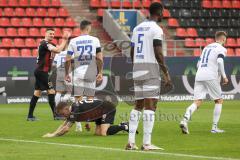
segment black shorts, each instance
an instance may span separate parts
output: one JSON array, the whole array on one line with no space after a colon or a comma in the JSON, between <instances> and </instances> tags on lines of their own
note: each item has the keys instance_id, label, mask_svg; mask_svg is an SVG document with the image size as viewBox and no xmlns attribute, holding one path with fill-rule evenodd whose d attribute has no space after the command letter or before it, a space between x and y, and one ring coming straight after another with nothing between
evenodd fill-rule
<instances>
[{"instance_id":1,"label":"black shorts","mask_svg":"<svg viewBox=\"0 0 240 160\"><path fill-rule=\"evenodd\" d=\"M96 125L107 124L113 124L114 122L116 111L116 109L113 110L113 111L107 114L105 114L100 118L96 120L95 119L95 123Z\"/></svg>"},{"instance_id":2,"label":"black shorts","mask_svg":"<svg viewBox=\"0 0 240 160\"><path fill-rule=\"evenodd\" d=\"M47 72L36 70L34 71L35 81L36 79L35 84L35 90L39 90L43 91L46 90L53 89L53 85L51 81L49 80L49 76Z\"/></svg>"}]
</instances>

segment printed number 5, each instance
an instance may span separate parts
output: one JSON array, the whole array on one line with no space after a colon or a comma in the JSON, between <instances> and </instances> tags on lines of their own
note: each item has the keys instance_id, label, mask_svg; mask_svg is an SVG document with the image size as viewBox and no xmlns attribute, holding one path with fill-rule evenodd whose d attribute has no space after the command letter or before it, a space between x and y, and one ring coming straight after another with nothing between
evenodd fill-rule
<instances>
[{"instance_id":1,"label":"printed number 5","mask_svg":"<svg viewBox=\"0 0 240 160\"><path fill-rule=\"evenodd\" d=\"M137 53L142 53L142 49L143 45L142 36L143 38L144 34L139 34L138 37L138 42Z\"/></svg>"}]
</instances>

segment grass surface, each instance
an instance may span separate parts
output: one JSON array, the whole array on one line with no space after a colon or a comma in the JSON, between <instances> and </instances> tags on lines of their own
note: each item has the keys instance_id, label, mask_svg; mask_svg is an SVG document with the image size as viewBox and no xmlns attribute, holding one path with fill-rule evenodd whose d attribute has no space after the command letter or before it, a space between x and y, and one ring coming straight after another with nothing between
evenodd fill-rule
<instances>
[{"instance_id":1,"label":"grass surface","mask_svg":"<svg viewBox=\"0 0 240 160\"><path fill-rule=\"evenodd\" d=\"M36 122L26 122L26 116L28 109L28 104L22 104L0 105L0 156L0 160L65 160L81 159L96 160L102 159L107 160L129 159L146 160L160 159L167 160L182 159L186 160L191 159L196 159L196 157L184 157L168 154L164 156L164 153L177 153L191 155L209 156L208 160L212 157L219 157L240 159L240 108L239 101L226 101L224 105L219 127L227 132L223 134L212 134L210 133L214 103L210 102L205 102L201 108L195 112L189 125L190 131L190 135L182 135L179 128L179 122L187 106L192 102L162 102L158 104L158 109L156 113L156 119L152 139L153 144L165 149L165 151L155 151L163 154L149 153L129 152L121 150L107 150L102 147L111 148L123 149L127 143L128 135L122 132L114 136L100 137L93 135L94 127L92 123L92 128L90 132L76 133L73 127L69 133L62 137L47 139L40 137L45 133L54 131L62 122L60 121L53 121L50 113L50 109L47 104L38 104L34 114L41 120ZM124 103L120 103L117 108L117 111L115 123L117 124L122 121L126 121L132 107ZM70 144L76 144L82 146L63 146L55 144L34 143L26 142L28 143L1 140L2 139L10 139ZM139 129L140 133L137 137L137 143L139 147L142 143L142 123L140 123ZM96 146L101 148L90 148L85 146ZM197 159L205 159L201 157Z\"/></svg>"}]
</instances>

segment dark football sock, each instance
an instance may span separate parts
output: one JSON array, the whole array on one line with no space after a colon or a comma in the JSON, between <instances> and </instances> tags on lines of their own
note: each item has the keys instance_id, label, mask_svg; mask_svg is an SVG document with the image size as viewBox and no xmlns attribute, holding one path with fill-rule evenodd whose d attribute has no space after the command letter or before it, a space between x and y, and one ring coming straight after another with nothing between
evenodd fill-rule
<instances>
[{"instance_id":1,"label":"dark football sock","mask_svg":"<svg viewBox=\"0 0 240 160\"><path fill-rule=\"evenodd\" d=\"M54 117L55 115L55 94L48 94L49 105L50 105L53 115Z\"/></svg>"},{"instance_id":2,"label":"dark football sock","mask_svg":"<svg viewBox=\"0 0 240 160\"><path fill-rule=\"evenodd\" d=\"M110 126L107 131L107 135L113 135L119 132L120 131L125 131L125 126L113 125L114 126Z\"/></svg>"},{"instance_id":3,"label":"dark football sock","mask_svg":"<svg viewBox=\"0 0 240 160\"><path fill-rule=\"evenodd\" d=\"M38 97L34 95L33 94L31 101L30 100L30 105L29 110L28 117L31 118L33 117L33 113L37 102L39 98L40 97Z\"/></svg>"}]
</instances>

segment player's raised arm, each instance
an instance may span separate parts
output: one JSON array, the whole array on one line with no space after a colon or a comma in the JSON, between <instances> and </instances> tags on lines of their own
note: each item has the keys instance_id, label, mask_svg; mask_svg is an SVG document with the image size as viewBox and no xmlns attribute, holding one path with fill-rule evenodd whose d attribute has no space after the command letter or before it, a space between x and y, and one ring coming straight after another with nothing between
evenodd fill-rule
<instances>
[{"instance_id":1,"label":"player's raised arm","mask_svg":"<svg viewBox=\"0 0 240 160\"><path fill-rule=\"evenodd\" d=\"M44 135L43 134L43 138L50 138L54 137L61 136L68 132L71 127L72 127L73 123L66 120L67 121L63 121L65 122L61 125L59 127L56 131L52 133L48 133Z\"/></svg>"},{"instance_id":2,"label":"player's raised arm","mask_svg":"<svg viewBox=\"0 0 240 160\"><path fill-rule=\"evenodd\" d=\"M70 36L70 33L66 31L63 33L62 39L62 43L60 45L56 47L50 44L48 46L49 50L56 53L60 53L65 47Z\"/></svg>"},{"instance_id":3,"label":"player's raised arm","mask_svg":"<svg viewBox=\"0 0 240 160\"><path fill-rule=\"evenodd\" d=\"M72 56L74 55L73 47L72 46L71 41L70 44L69 44L67 53L65 61L65 79L67 82L71 82L71 79L69 75L69 71L71 67Z\"/></svg>"}]
</instances>

